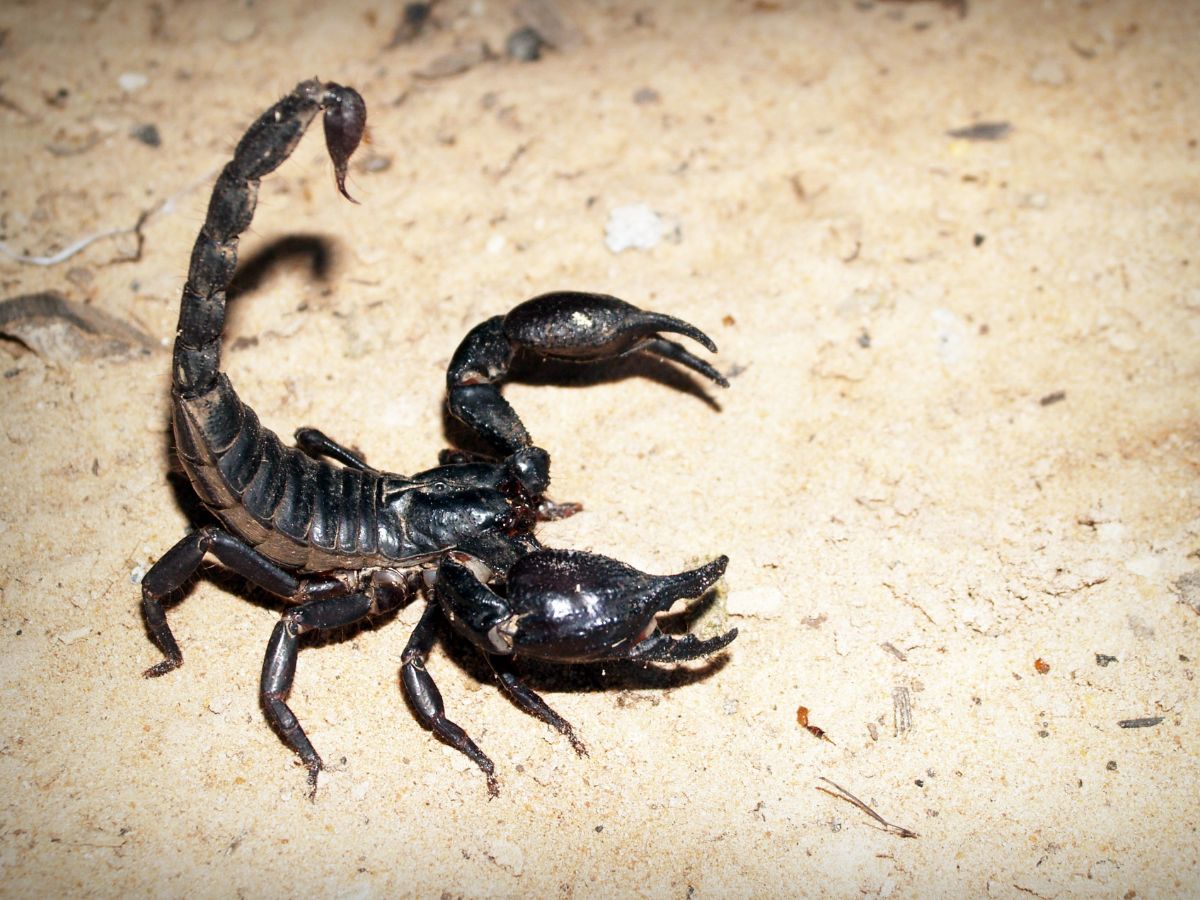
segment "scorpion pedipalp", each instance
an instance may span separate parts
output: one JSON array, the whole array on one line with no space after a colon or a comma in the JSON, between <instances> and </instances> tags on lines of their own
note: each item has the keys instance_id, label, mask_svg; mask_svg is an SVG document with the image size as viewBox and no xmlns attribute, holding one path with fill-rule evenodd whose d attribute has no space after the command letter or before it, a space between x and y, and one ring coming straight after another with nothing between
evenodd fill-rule
<instances>
[{"instance_id":1,"label":"scorpion pedipalp","mask_svg":"<svg viewBox=\"0 0 1200 900\"><path fill-rule=\"evenodd\" d=\"M600 294L561 291L541 295L517 305L507 315L490 318L470 331L453 355L447 372L448 410L501 455L508 455L533 443L528 431L498 389L519 350L538 357L581 363L607 360L642 352L675 362L726 388L730 384L715 368L679 344L661 337L660 332L684 334L715 353L716 346L706 334L683 320L656 312L648 312L617 298Z\"/></svg>"}]
</instances>

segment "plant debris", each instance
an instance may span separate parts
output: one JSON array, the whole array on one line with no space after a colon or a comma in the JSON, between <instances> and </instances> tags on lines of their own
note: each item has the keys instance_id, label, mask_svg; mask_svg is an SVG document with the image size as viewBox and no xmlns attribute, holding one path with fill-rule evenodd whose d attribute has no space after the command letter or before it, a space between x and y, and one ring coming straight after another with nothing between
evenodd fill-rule
<instances>
[{"instance_id":1,"label":"plant debris","mask_svg":"<svg viewBox=\"0 0 1200 900\"><path fill-rule=\"evenodd\" d=\"M831 744L835 744L825 731L817 726L809 723L809 711L807 707L803 706L799 706L797 710L797 723L815 737L826 741Z\"/></svg>"},{"instance_id":2,"label":"plant debris","mask_svg":"<svg viewBox=\"0 0 1200 900\"><path fill-rule=\"evenodd\" d=\"M1005 139L1012 132L1012 124L1006 121L984 121L968 126L947 131L946 134L951 137L971 141L997 141Z\"/></svg>"},{"instance_id":3,"label":"plant debris","mask_svg":"<svg viewBox=\"0 0 1200 900\"><path fill-rule=\"evenodd\" d=\"M880 825L884 831L906 838L918 838L919 834L905 827L896 825L889 822L882 817L868 805L856 797L844 788L826 778L822 777L819 779L834 787L839 794L819 786L817 790L850 803L866 813Z\"/></svg>"},{"instance_id":4,"label":"plant debris","mask_svg":"<svg viewBox=\"0 0 1200 900\"><path fill-rule=\"evenodd\" d=\"M1119 727L1126 729L1154 727L1163 721L1163 716L1156 716L1154 717L1146 717L1122 720L1117 723Z\"/></svg>"},{"instance_id":5,"label":"plant debris","mask_svg":"<svg viewBox=\"0 0 1200 900\"><path fill-rule=\"evenodd\" d=\"M911 706L910 693L907 687L898 686L893 691L894 732L896 736L903 734L909 730L912 724L911 715Z\"/></svg>"},{"instance_id":6,"label":"plant debris","mask_svg":"<svg viewBox=\"0 0 1200 900\"><path fill-rule=\"evenodd\" d=\"M67 362L82 358L94 358L124 355L134 352L148 353L157 347L152 338L127 323L93 307L68 299L54 292L42 292L10 298L0 302L0 333L21 343L40 357L58 362Z\"/></svg>"}]
</instances>

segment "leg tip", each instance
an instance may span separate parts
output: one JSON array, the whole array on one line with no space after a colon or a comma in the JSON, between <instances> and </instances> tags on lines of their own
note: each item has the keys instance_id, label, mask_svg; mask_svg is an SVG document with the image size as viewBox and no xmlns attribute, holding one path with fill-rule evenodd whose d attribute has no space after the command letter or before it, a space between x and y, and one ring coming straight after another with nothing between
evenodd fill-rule
<instances>
[{"instance_id":1,"label":"leg tip","mask_svg":"<svg viewBox=\"0 0 1200 900\"><path fill-rule=\"evenodd\" d=\"M307 770L308 798L309 801L315 803L319 780L319 774L323 767L322 761L317 757L315 760L305 761L304 764Z\"/></svg>"},{"instance_id":2,"label":"leg tip","mask_svg":"<svg viewBox=\"0 0 1200 900\"><path fill-rule=\"evenodd\" d=\"M142 677L148 679L160 677L178 668L182 665L182 657L178 658L168 658L150 667L143 671Z\"/></svg>"}]
</instances>

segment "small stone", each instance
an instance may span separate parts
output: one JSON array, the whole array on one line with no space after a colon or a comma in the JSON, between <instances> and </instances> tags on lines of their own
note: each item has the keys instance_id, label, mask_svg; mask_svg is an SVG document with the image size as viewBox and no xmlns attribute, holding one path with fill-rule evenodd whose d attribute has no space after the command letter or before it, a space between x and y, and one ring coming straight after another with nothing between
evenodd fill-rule
<instances>
[{"instance_id":1,"label":"small stone","mask_svg":"<svg viewBox=\"0 0 1200 900\"><path fill-rule=\"evenodd\" d=\"M386 171L392 166L392 158L389 156L371 153L363 158L358 164L361 171L369 173L376 173Z\"/></svg>"},{"instance_id":2,"label":"small stone","mask_svg":"<svg viewBox=\"0 0 1200 900\"><path fill-rule=\"evenodd\" d=\"M508 36L505 45L505 52L512 59L523 62L534 62L541 58L541 50L545 43L540 35L533 27L526 26L515 30Z\"/></svg>"},{"instance_id":3,"label":"small stone","mask_svg":"<svg viewBox=\"0 0 1200 900\"><path fill-rule=\"evenodd\" d=\"M162 142L161 136L156 126L152 123L147 123L134 126L130 131L130 136L148 146L155 148L160 147Z\"/></svg>"},{"instance_id":4,"label":"small stone","mask_svg":"<svg viewBox=\"0 0 1200 900\"><path fill-rule=\"evenodd\" d=\"M781 614L785 599L783 593L777 588L764 586L731 591L726 598L726 610L731 616L761 618L776 618Z\"/></svg>"},{"instance_id":5,"label":"small stone","mask_svg":"<svg viewBox=\"0 0 1200 900\"><path fill-rule=\"evenodd\" d=\"M608 249L614 253L619 253L628 249L650 249L659 243L665 233L665 226L662 219L646 204L640 203L611 209L605 231L605 241Z\"/></svg>"},{"instance_id":6,"label":"small stone","mask_svg":"<svg viewBox=\"0 0 1200 900\"><path fill-rule=\"evenodd\" d=\"M145 87L148 83L148 79L146 75L136 72L125 72L120 75L117 80L121 90L127 93L132 93Z\"/></svg>"},{"instance_id":7,"label":"small stone","mask_svg":"<svg viewBox=\"0 0 1200 900\"><path fill-rule=\"evenodd\" d=\"M68 270L66 274L67 280L78 287L86 287L92 284L94 280L94 275L91 269L81 266L76 266Z\"/></svg>"}]
</instances>

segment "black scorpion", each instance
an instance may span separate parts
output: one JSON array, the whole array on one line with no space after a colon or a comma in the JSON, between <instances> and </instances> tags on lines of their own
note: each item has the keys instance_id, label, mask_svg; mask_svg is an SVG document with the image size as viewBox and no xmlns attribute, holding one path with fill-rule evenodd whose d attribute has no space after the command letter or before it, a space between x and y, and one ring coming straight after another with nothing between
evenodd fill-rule
<instances>
[{"instance_id":1,"label":"black scorpion","mask_svg":"<svg viewBox=\"0 0 1200 900\"><path fill-rule=\"evenodd\" d=\"M313 429L299 429L292 448L263 426L218 367L226 297L236 265L239 237L252 221L259 182L287 158L318 111L323 112L327 146L343 196L348 161L364 133L367 107L351 88L309 79L251 124L215 184L205 220L192 252L173 355L172 418L177 454L199 498L221 524L193 530L162 556L142 580L142 611L149 634L166 657L143 674L161 676L182 665L182 653L166 621L163 603L197 571L206 555L288 604L268 643L261 679L261 700L267 719L306 767L312 797L322 762L285 700L294 680L300 635L338 628L396 608L418 594L432 594L402 655L401 683L421 723L483 770L491 796L499 793L492 762L460 727L446 717L441 696L425 666L442 615L490 660L501 686L521 709L558 729L581 755L587 752L570 725L515 675L509 659L518 656L563 663L618 659L668 663L698 658L721 650L736 637L736 629L709 639L668 637L654 618L678 599L699 597L723 575L727 557L673 576L651 576L600 554L543 548L534 535L536 523L571 515L579 506L549 501L549 455L536 445L498 389L517 353L581 362L645 353L678 363L725 387L728 383L713 367L659 333L682 333L715 352L713 342L688 323L602 295L562 292L536 297L471 329L454 354L447 375L449 409L492 450L491 455L444 450L437 467L409 477L374 469L357 453Z\"/></svg>"}]
</instances>

